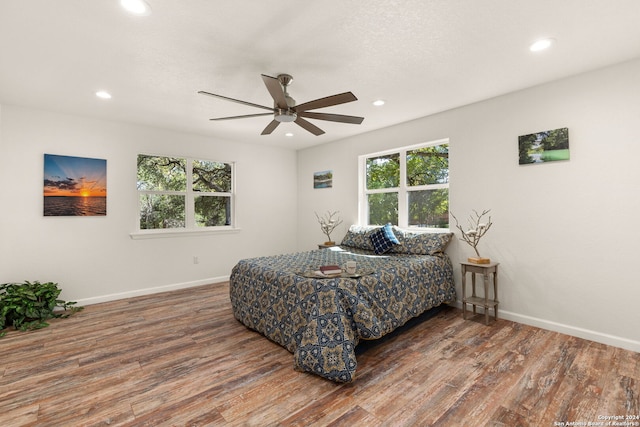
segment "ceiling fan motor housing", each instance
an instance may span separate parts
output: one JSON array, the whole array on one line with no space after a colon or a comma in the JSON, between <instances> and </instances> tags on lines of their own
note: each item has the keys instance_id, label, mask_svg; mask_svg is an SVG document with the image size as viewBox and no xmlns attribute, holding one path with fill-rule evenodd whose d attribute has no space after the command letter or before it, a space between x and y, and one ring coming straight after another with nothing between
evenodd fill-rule
<instances>
[{"instance_id":1,"label":"ceiling fan motor housing","mask_svg":"<svg viewBox=\"0 0 640 427\"><path fill-rule=\"evenodd\" d=\"M288 109L278 108L277 103L274 107L274 119L281 123L286 123L295 121L297 118L297 114L291 108L295 106L295 101L287 92L287 86L293 81L293 77L288 74L279 74L277 78L283 88L284 98L286 102Z\"/></svg>"}]
</instances>

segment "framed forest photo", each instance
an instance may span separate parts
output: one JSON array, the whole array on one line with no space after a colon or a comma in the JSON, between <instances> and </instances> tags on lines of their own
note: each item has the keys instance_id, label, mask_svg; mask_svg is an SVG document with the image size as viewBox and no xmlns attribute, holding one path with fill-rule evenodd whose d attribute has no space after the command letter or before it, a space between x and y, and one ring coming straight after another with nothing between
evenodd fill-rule
<instances>
[{"instance_id":1,"label":"framed forest photo","mask_svg":"<svg viewBox=\"0 0 640 427\"><path fill-rule=\"evenodd\" d=\"M519 165L531 164L537 164L558 161L569 160L569 143L568 128L561 128L553 130L545 131L526 135L518 136Z\"/></svg>"},{"instance_id":2,"label":"framed forest photo","mask_svg":"<svg viewBox=\"0 0 640 427\"><path fill-rule=\"evenodd\" d=\"M106 170L106 160L57 155L44 154L44 185L43 189L44 201L44 216L106 216L106 201L107 193Z\"/></svg>"}]
</instances>

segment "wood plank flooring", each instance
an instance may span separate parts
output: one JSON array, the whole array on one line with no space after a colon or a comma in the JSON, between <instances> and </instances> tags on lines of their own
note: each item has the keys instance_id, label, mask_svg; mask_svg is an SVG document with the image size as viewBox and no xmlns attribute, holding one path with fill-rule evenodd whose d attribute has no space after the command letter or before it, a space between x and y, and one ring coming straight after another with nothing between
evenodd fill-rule
<instances>
[{"instance_id":1,"label":"wood plank flooring","mask_svg":"<svg viewBox=\"0 0 640 427\"><path fill-rule=\"evenodd\" d=\"M0 340L0 426L335 426L559 426L570 422L607 424L606 416L629 417L627 425L640 425L640 387L640 354L504 320L485 326L482 318L464 321L460 310L449 307L410 322L401 331L378 342L368 342L358 348L358 375L352 384L337 384L312 375L294 371L292 354L234 320L228 297L228 282L176 291L93 305L70 318L52 321L49 328L26 333L13 331Z\"/></svg>"}]
</instances>

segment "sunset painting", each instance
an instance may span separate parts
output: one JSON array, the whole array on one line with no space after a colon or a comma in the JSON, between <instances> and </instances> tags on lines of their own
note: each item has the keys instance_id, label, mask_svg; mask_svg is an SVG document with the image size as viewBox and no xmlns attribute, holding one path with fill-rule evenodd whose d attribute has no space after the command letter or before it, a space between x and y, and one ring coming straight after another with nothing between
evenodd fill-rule
<instances>
[{"instance_id":1,"label":"sunset painting","mask_svg":"<svg viewBox=\"0 0 640 427\"><path fill-rule=\"evenodd\" d=\"M106 160L45 154L44 159L44 216L105 216L107 191L106 184Z\"/></svg>"}]
</instances>

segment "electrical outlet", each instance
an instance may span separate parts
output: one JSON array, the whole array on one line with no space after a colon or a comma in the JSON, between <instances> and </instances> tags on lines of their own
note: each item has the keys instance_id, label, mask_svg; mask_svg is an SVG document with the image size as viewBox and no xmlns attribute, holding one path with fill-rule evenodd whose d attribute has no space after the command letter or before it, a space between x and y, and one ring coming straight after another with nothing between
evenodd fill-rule
<instances>
[{"instance_id":1,"label":"electrical outlet","mask_svg":"<svg viewBox=\"0 0 640 427\"><path fill-rule=\"evenodd\" d=\"M194 256L193 259L193 263L195 264L199 264L199 258L196 256Z\"/></svg>"}]
</instances>

